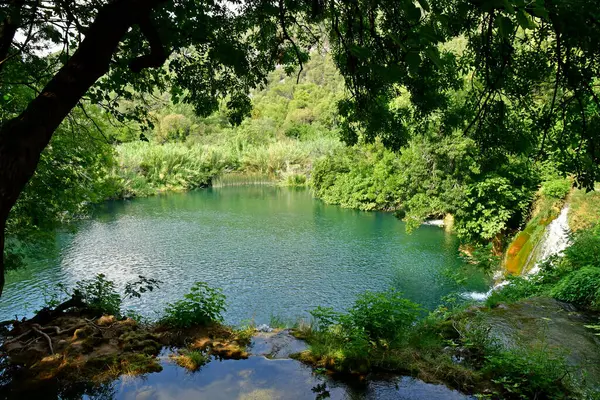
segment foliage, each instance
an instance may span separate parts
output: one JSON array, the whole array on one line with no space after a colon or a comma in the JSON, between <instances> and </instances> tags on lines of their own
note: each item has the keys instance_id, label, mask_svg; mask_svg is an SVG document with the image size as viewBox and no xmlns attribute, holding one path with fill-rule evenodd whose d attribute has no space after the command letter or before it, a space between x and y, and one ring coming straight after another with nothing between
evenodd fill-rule
<instances>
[{"instance_id":1,"label":"foliage","mask_svg":"<svg viewBox=\"0 0 600 400\"><path fill-rule=\"evenodd\" d=\"M203 352L199 350L180 349L177 355L173 357L178 365L189 370L190 371L195 372L205 365L211 360L210 355Z\"/></svg>"},{"instance_id":2,"label":"foliage","mask_svg":"<svg viewBox=\"0 0 600 400\"><path fill-rule=\"evenodd\" d=\"M595 191L587 192L584 190L574 189L569 199L569 208L568 218L569 226L572 232L576 232L582 229L590 228L600 220L600 186L598 186Z\"/></svg>"},{"instance_id":3,"label":"foliage","mask_svg":"<svg viewBox=\"0 0 600 400\"><path fill-rule=\"evenodd\" d=\"M567 196L571 189L572 183L569 179L564 179L559 178L548 181L543 182L541 187L541 191L542 195L552 198L559 199L563 199Z\"/></svg>"},{"instance_id":4,"label":"foliage","mask_svg":"<svg viewBox=\"0 0 600 400\"><path fill-rule=\"evenodd\" d=\"M532 197L532 192L526 187L518 188L509 179L499 176L491 176L466 187L466 201L463 207L457 210L455 216L455 229L458 235L468 241L490 241L497 235L510 227L517 227L522 223Z\"/></svg>"},{"instance_id":5,"label":"foliage","mask_svg":"<svg viewBox=\"0 0 600 400\"><path fill-rule=\"evenodd\" d=\"M191 127L191 121L181 114L171 114L164 117L161 121L154 139L160 143L171 142L181 142L186 140L190 133Z\"/></svg>"},{"instance_id":6,"label":"foliage","mask_svg":"<svg viewBox=\"0 0 600 400\"><path fill-rule=\"evenodd\" d=\"M226 310L226 299L221 290L210 287L206 282L196 282L191 288L189 293L184 295L184 299L168 304L161 322L165 325L178 328L187 328L198 325L205 325L213 323L219 323L223 321L222 313Z\"/></svg>"},{"instance_id":7,"label":"foliage","mask_svg":"<svg viewBox=\"0 0 600 400\"><path fill-rule=\"evenodd\" d=\"M342 316L340 322L343 327L354 327L364 332L370 340L376 341L377 340L390 341L395 340L403 335L418 317L421 310L419 306L403 297L401 293L395 290L389 290L385 292L365 292L358 297L353 306L348 312L347 316Z\"/></svg>"},{"instance_id":8,"label":"foliage","mask_svg":"<svg viewBox=\"0 0 600 400\"><path fill-rule=\"evenodd\" d=\"M531 399L535 398L558 399L569 399L574 398L578 391L571 379L570 372L574 369L568 366L564 358L553 354L546 348L536 348L532 349L519 349L498 351L491 354L487 357L482 371L491 377L492 381L501 387L502 398L513 399Z\"/></svg>"},{"instance_id":9,"label":"foliage","mask_svg":"<svg viewBox=\"0 0 600 400\"><path fill-rule=\"evenodd\" d=\"M73 290L74 294L81 297L89 309L100 314L120 316L121 297L116 290L116 285L111 281L107 280L105 274L98 274L95 278L86 280L78 281Z\"/></svg>"},{"instance_id":10,"label":"foliage","mask_svg":"<svg viewBox=\"0 0 600 400\"><path fill-rule=\"evenodd\" d=\"M600 307L600 267L585 266L568 274L562 279L558 283L552 290L551 295L560 300L572 303L581 306L591 308L596 308Z\"/></svg>"},{"instance_id":11,"label":"foliage","mask_svg":"<svg viewBox=\"0 0 600 400\"><path fill-rule=\"evenodd\" d=\"M362 148L343 149L316 162L311 175L311 185L316 195L327 203L334 204L339 204L343 207L365 210L394 210L399 206L396 193L399 189L400 171L397 156L380 145Z\"/></svg>"},{"instance_id":12,"label":"foliage","mask_svg":"<svg viewBox=\"0 0 600 400\"><path fill-rule=\"evenodd\" d=\"M526 217L538 180L527 162L514 157L500 162L492 163L486 158L478 155L474 141L459 134L444 136L429 132L422 137L414 137L398 154L386 149L380 142L369 145L357 145L352 148L340 150L316 162L311 175L310 184L316 196L328 203L364 210L399 210L398 215L406 222L408 231L415 229L428 217L440 217L449 213L455 216L455 231L464 241L485 244L501 233L519 228Z\"/></svg>"},{"instance_id":13,"label":"foliage","mask_svg":"<svg viewBox=\"0 0 600 400\"><path fill-rule=\"evenodd\" d=\"M146 292L151 292L155 289L158 289L162 283L162 281L156 279L150 278L146 278L145 276L139 275L137 280L129 282L125 285L124 292L124 298L134 297L139 298Z\"/></svg>"},{"instance_id":14,"label":"foliage","mask_svg":"<svg viewBox=\"0 0 600 400\"><path fill-rule=\"evenodd\" d=\"M419 315L421 310L419 306L402 297L401 293L394 290L389 290L385 292L365 292L358 297L352 308L346 313L339 313L330 308L318 307L310 312L313 319L312 333L309 342L312 352L319 357L330 357L337 368L362 369L367 368L372 361L372 354L391 348L406 340L406 336Z\"/></svg>"},{"instance_id":15,"label":"foliage","mask_svg":"<svg viewBox=\"0 0 600 400\"><path fill-rule=\"evenodd\" d=\"M498 290L494 290L486 300L486 305L493 308L499 304L512 303L522 299L541 295L547 292L548 288L543 285L535 278L516 276L507 276L508 283Z\"/></svg>"},{"instance_id":16,"label":"foliage","mask_svg":"<svg viewBox=\"0 0 600 400\"><path fill-rule=\"evenodd\" d=\"M58 130L49 145L42 154L35 174L22 192L7 221L6 233L9 245L4 250L7 270L24 264L26 256L35 257L36 247L53 245L53 232L57 227L75 220L87 214L90 205L115 196L119 189L119 184L109 173L115 162L113 148L96 133L90 130L89 123L77 112L72 119L78 124L76 128L65 123Z\"/></svg>"},{"instance_id":17,"label":"foliage","mask_svg":"<svg viewBox=\"0 0 600 400\"><path fill-rule=\"evenodd\" d=\"M497 270L498 270L501 264L501 259L499 255L494 254L493 245L491 242L486 245L478 245L474 246L472 251L468 254L463 254L462 256L467 262L475 265L479 269L487 273L492 273Z\"/></svg>"},{"instance_id":18,"label":"foliage","mask_svg":"<svg viewBox=\"0 0 600 400\"><path fill-rule=\"evenodd\" d=\"M592 228L581 230L573 234L571 238L571 245L564 251L564 262L561 267L564 269L573 270L588 266L600 267L600 224L598 224Z\"/></svg>"}]
</instances>

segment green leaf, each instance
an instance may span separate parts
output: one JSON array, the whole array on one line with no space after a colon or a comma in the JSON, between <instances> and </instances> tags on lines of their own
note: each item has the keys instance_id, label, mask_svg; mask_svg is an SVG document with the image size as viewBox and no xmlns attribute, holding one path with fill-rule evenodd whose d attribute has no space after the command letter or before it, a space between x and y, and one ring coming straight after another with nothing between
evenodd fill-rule
<instances>
[{"instance_id":1,"label":"green leaf","mask_svg":"<svg viewBox=\"0 0 600 400\"><path fill-rule=\"evenodd\" d=\"M514 13L515 11L514 7L513 6L510 1L511 0L503 0L504 9L510 13Z\"/></svg>"},{"instance_id":2,"label":"green leaf","mask_svg":"<svg viewBox=\"0 0 600 400\"><path fill-rule=\"evenodd\" d=\"M427 55L435 65L440 69L442 65L441 60L439 53L439 50L435 47L428 47L428 48L424 50Z\"/></svg>"},{"instance_id":3,"label":"green leaf","mask_svg":"<svg viewBox=\"0 0 600 400\"><path fill-rule=\"evenodd\" d=\"M549 15L548 11L545 6L544 1L545 0L536 0L535 4L533 8L533 12L536 16L544 19L548 19Z\"/></svg>"},{"instance_id":4,"label":"green leaf","mask_svg":"<svg viewBox=\"0 0 600 400\"><path fill-rule=\"evenodd\" d=\"M416 72L418 69L421 63L421 57L419 53L415 52L410 52L406 54L405 61L407 63L408 67L411 72Z\"/></svg>"},{"instance_id":5,"label":"green leaf","mask_svg":"<svg viewBox=\"0 0 600 400\"><path fill-rule=\"evenodd\" d=\"M419 0L419 4L426 12L430 12L431 10L430 6L427 0Z\"/></svg>"},{"instance_id":6,"label":"green leaf","mask_svg":"<svg viewBox=\"0 0 600 400\"><path fill-rule=\"evenodd\" d=\"M416 6L412 3L411 3L406 6L405 11L406 15L409 20L413 20L418 21L421 17L421 9Z\"/></svg>"},{"instance_id":7,"label":"green leaf","mask_svg":"<svg viewBox=\"0 0 600 400\"><path fill-rule=\"evenodd\" d=\"M537 26L523 10L518 10L516 14L517 20L521 28L525 30L528 29L533 29Z\"/></svg>"},{"instance_id":8,"label":"green leaf","mask_svg":"<svg viewBox=\"0 0 600 400\"><path fill-rule=\"evenodd\" d=\"M432 26L428 25L425 25L420 28L419 32L421 37L426 39L427 40L432 43L437 43L438 41L438 36L435 30Z\"/></svg>"},{"instance_id":9,"label":"green leaf","mask_svg":"<svg viewBox=\"0 0 600 400\"><path fill-rule=\"evenodd\" d=\"M496 18L495 23L498 28L500 35L505 38L509 38L509 36L513 33L514 29L514 25L511 19L505 16L500 16L500 15Z\"/></svg>"}]
</instances>

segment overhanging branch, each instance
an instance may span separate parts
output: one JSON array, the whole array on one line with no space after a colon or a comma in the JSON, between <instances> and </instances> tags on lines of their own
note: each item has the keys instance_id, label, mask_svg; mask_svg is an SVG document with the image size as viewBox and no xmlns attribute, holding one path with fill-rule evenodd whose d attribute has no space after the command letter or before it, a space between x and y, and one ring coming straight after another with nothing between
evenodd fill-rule
<instances>
[{"instance_id":1,"label":"overhanging branch","mask_svg":"<svg viewBox=\"0 0 600 400\"><path fill-rule=\"evenodd\" d=\"M147 68L157 68L163 65L168 56L157 30L153 25L150 19L149 15L145 15L138 23L141 31L150 45L150 54L145 55L138 57L130 62L129 66L132 71L138 73Z\"/></svg>"}]
</instances>

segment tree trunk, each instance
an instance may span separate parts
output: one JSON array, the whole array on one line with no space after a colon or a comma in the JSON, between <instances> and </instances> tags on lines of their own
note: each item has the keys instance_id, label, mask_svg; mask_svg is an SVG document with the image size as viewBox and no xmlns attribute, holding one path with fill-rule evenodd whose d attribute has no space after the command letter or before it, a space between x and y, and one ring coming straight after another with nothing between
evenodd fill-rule
<instances>
[{"instance_id":1,"label":"tree trunk","mask_svg":"<svg viewBox=\"0 0 600 400\"><path fill-rule=\"evenodd\" d=\"M4 244L5 224L9 213L26 184L35 172L41 153L48 144L55 130L72 109L95 82L109 70L111 59L119 43L130 27L137 23L149 14L151 10L167 0L117 0L103 7L98 13L94 22L86 33L85 38L71 58L58 72L42 91L19 116L5 123L0 129L0 228L0 250L4 256ZM0 261L0 297L4 286L4 262Z\"/></svg>"}]
</instances>

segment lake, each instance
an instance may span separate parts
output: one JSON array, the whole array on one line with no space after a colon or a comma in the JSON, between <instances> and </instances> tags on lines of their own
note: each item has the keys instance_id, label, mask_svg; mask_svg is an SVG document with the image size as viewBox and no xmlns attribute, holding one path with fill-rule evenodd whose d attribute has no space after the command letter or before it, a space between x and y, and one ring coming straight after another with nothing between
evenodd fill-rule
<instances>
[{"instance_id":1,"label":"lake","mask_svg":"<svg viewBox=\"0 0 600 400\"><path fill-rule=\"evenodd\" d=\"M26 270L9 272L0 307L0 321L19 316L29 316L43 305L48 292L60 282L70 286L77 281L103 273L121 288L140 274L163 282L159 291L125 302L125 306L152 318L157 316L168 302L180 299L197 280L222 288L228 300L225 322L236 325L253 319L256 323L269 323L271 315L292 321L316 306L330 306L340 310L351 305L358 294L366 290L377 291L392 287L402 291L410 299L430 309L437 305L442 297L454 291L486 291L487 283L482 275L465 267L459 256L457 238L434 226L422 226L410 235L406 233L404 224L389 213L355 211L325 204L313 198L309 191L271 186L240 186L208 189L139 199L109 202L96 209L91 218L78 224L75 232L57 232L55 248L39 253ZM467 278L460 286L451 277L452 273Z\"/></svg>"}]
</instances>

